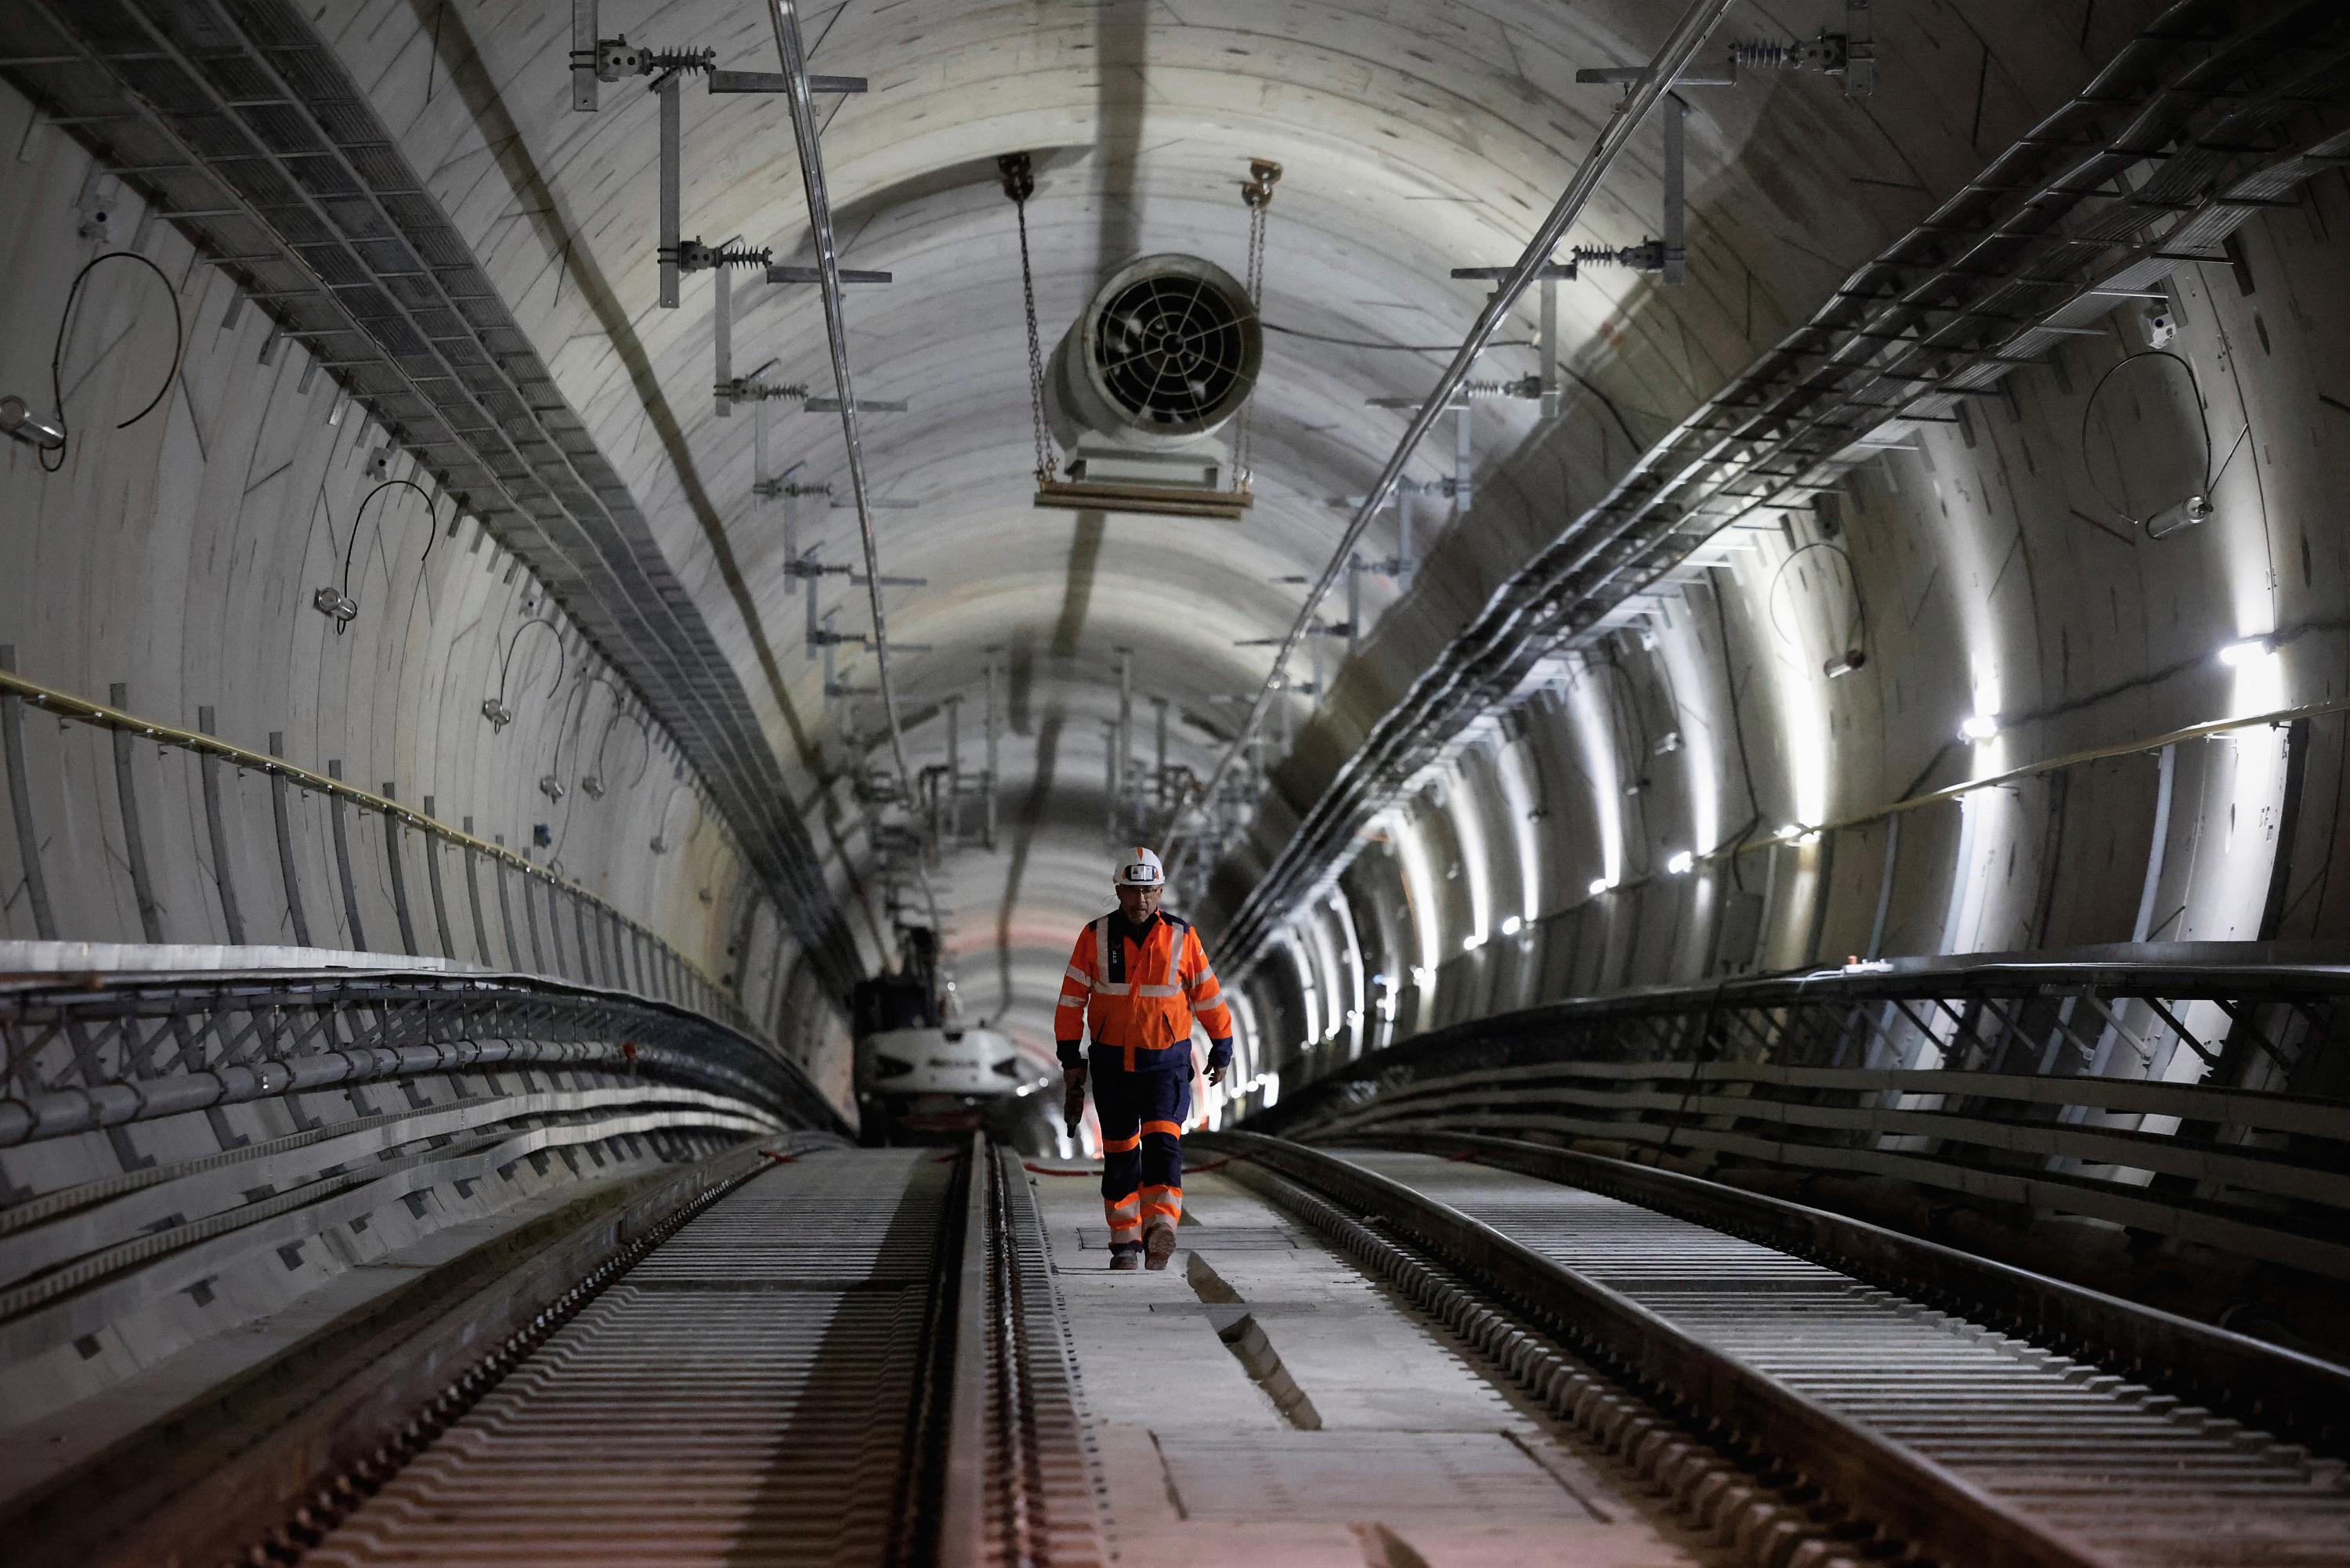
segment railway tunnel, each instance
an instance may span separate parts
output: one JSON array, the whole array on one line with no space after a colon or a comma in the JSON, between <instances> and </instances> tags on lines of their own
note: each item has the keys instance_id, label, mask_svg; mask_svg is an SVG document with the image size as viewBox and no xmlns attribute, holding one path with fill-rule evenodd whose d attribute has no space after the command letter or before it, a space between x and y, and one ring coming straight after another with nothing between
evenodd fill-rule
<instances>
[{"instance_id":1,"label":"railway tunnel","mask_svg":"<svg viewBox=\"0 0 2350 1568\"><path fill-rule=\"evenodd\" d=\"M0 1508L12 1563L1995 1564L2350 1564L2350 11L2323 0L1590 0L1586 5L862 0L0 0ZM1234 1014L1231 1073L1193 1081L1172 1265L1113 1272L1096 1119L1063 1120L1055 998L1133 846L1155 846Z\"/></svg>"}]
</instances>

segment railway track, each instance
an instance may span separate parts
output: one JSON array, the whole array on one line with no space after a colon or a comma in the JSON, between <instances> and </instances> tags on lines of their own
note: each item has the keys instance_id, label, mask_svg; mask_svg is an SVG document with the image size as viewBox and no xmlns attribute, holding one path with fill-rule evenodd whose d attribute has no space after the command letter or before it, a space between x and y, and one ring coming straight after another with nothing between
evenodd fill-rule
<instances>
[{"instance_id":1,"label":"railway track","mask_svg":"<svg viewBox=\"0 0 2350 1568\"><path fill-rule=\"evenodd\" d=\"M1878 1258L1921 1282L1977 1271L1986 1317L2029 1314L2077 1344L2036 1343L1758 1239L1562 1181L1611 1165L1499 1140L1421 1138L1418 1149L1356 1148L1336 1153L1247 1135L1222 1135L1219 1147L1247 1158L1245 1179L1416 1292L1534 1387L1683 1501L1753 1563L1885 1560L2075 1568L2350 1563L2350 1498L2340 1462L2189 1399L2214 1388L2337 1451L2350 1412L2350 1376L2338 1367L1989 1265L1926 1256L1931 1250L1876 1231ZM1774 1207L1784 1243L1810 1212L1738 1194L1749 1231L1766 1231ZM2155 1358L2165 1366L2146 1380L2128 1371ZM1856 1236L1870 1228L1814 1217ZM1642 1192L1671 1207L1675 1193Z\"/></svg>"},{"instance_id":2,"label":"railway track","mask_svg":"<svg viewBox=\"0 0 2350 1568\"><path fill-rule=\"evenodd\" d=\"M2350 1563L2350 1496L2337 1456L2350 1429L2350 1372L1804 1209L1648 1169L1499 1140L1440 1136L1340 1153L1239 1133L1211 1137L1230 1178L1396 1289L1383 1298L1465 1345L1472 1366L1549 1409L1560 1442L1611 1452L1694 1528L1690 1562L1786 1568L1934 1563L1966 1568L2298 1568ZM1109 1561L1120 1498L1106 1495L1055 1271L1091 1262L1046 1227L1017 1156L974 1142L970 1149L809 1151L708 1190L440 1388L371 1458L334 1478L243 1562L371 1564L1010 1563L1089 1568ZM1244 1260L1250 1233L1206 1225L1188 1244ZM1326 1464L1305 1433L1277 1463ZM1274 1301L1270 1356L1294 1333ZM1133 1314L1132 1290L1088 1299Z\"/></svg>"},{"instance_id":3,"label":"railway track","mask_svg":"<svg viewBox=\"0 0 2350 1568\"><path fill-rule=\"evenodd\" d=\"M371 1459L338 1477L244 1560L350 1568L400 1564L974 1563L993 1561L1082 1564L1095 1561L1092 1499L1033 1204L1008 1158L976 1143L970 1151L834 1149L780 1160L725 1190L637 1254L608 1264L429 1403Z\"/></svg>"}]
</instances>

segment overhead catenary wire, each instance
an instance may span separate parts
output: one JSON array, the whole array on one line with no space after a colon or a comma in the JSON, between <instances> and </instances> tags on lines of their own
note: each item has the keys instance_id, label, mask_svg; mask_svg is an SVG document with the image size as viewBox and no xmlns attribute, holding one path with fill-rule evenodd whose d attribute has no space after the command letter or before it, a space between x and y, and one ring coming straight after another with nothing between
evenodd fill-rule
<instances>
[{"instance_id":1,"label":"overhead catenary wire","mask_svg":"<svg viewBox=\"0 0 2350 1568\"><path fill-rule=\"evenodd\" d=\"M796 0L768 0L808 214L844 438L850 486L864 556L879 693L884 711L900 801L911 811L915 798L898 696L891 676L879 548L859 435L858 406L848 358L838 258ZM934 889L918 855L915 867L934 931L944 938Z\"/></svg>"},{"instance_id":2,"label":"overhead catenary wire","mask_svg":"<svg viewBox=\"0 0 2350 1568\"><path fill-rule=\"evenodd\" d=\"M1409 344L1347 337L1314 332L1265 321L1260 321L1261 329L1277 334L1330 345L1370 350L1430 353L1449 353L1457 349L1458 344ZM1507 339L1490 342L1484 346L1489 348L1537 347L1534 339Z\"/></svg>"},{"instance_id":3,"label":"overhead catenary wire","mask_svg":"<svg viewBox=\"0 0 2350 1568\"><path fill-rule=\"evenodd\" d=\"M70 437L61 372L62 353L78 298L89 275L100 264L114 260L130 261L144 266L161 282L173 316L172 354L170 368L151 398L135 413L114 427L122 431L140 422L159 406L177 379L183 356L184 321L177 293L167 275L152 260L133 251L110 251L99 254L83 265L72 280L53 342L51 360L52 400L57 429L68 440L37 454L44 472L59 472L66 460Z\"/></svg>"},{"instance_id":4,"label":"overhead catenary wire","mask_svg":"<svg viewBox=\"0 0 2350 1568\"><path fill-rule=\"evenodd\" d=\"M1195 802L1211 800L1263 718L1293 654L1367 530L1385 505L1422 440L1446 412L1472 366L1553 254L1632 135L1730 7L1733 0L1693 0L1640 78L1631 86L1558 201L1504 278L1500 282L1386 463L1301 606L1232 741L1198 789L1176 804L1167 829L1170 839L1178 836ZM1170 866L1170 879L1184 868L1194 839L1183 835Z\"/></svg>"}]
</instances>

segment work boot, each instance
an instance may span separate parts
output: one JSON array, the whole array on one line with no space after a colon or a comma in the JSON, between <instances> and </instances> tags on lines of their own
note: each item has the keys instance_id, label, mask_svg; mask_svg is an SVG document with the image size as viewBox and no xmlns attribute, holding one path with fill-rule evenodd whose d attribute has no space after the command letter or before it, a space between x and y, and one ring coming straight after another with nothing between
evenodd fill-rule
<instances>
[{"instance_id":1,"label":"work boot","mask_svg":"<svg viewBox=\"0 0 2350 1568\"><path fill-rule=\"evenodd\" d=\"M1153 1271L1165 1270L1177 1248L1177 1237L1175 1228L1170 1225L1160 1224L1150 1227L1146 1235L1146 1256L1148 1268Z\"/></svg>"},{"instance_id":2,"label":"work boot","mask_svg":"<svg viewBox=\"0 0 2350 1568\"><path fill-rule=\"evenodd\" d=\"M1113 1272L1138 1272L1141 1266L1142 1260L1141 1252L1130 1247L1112 1251L1108 1268Z\"/></svg>"}]
</instances>

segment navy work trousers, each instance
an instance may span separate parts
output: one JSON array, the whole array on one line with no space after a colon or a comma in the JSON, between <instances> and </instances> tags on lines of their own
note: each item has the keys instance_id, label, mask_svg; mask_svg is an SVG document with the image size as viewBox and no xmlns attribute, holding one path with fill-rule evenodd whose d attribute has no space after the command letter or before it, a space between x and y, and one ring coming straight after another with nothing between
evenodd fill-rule
<instances>
[{"instance_id":1,"label":"navy work trousers","mask_svg":"<svg viewBox=\"0 0 2350 1568\"><path fill-rule=\"evenodd\" d=\"M1146 1225L1180 1223L1181 1210L1181 1130L1191 1108L1188 1071L1125 1072L1096 1063L1091 1077L1106 1158L1101 1189L1113 1251L1140 1247Z\"/></svg>"}]
</instances>

